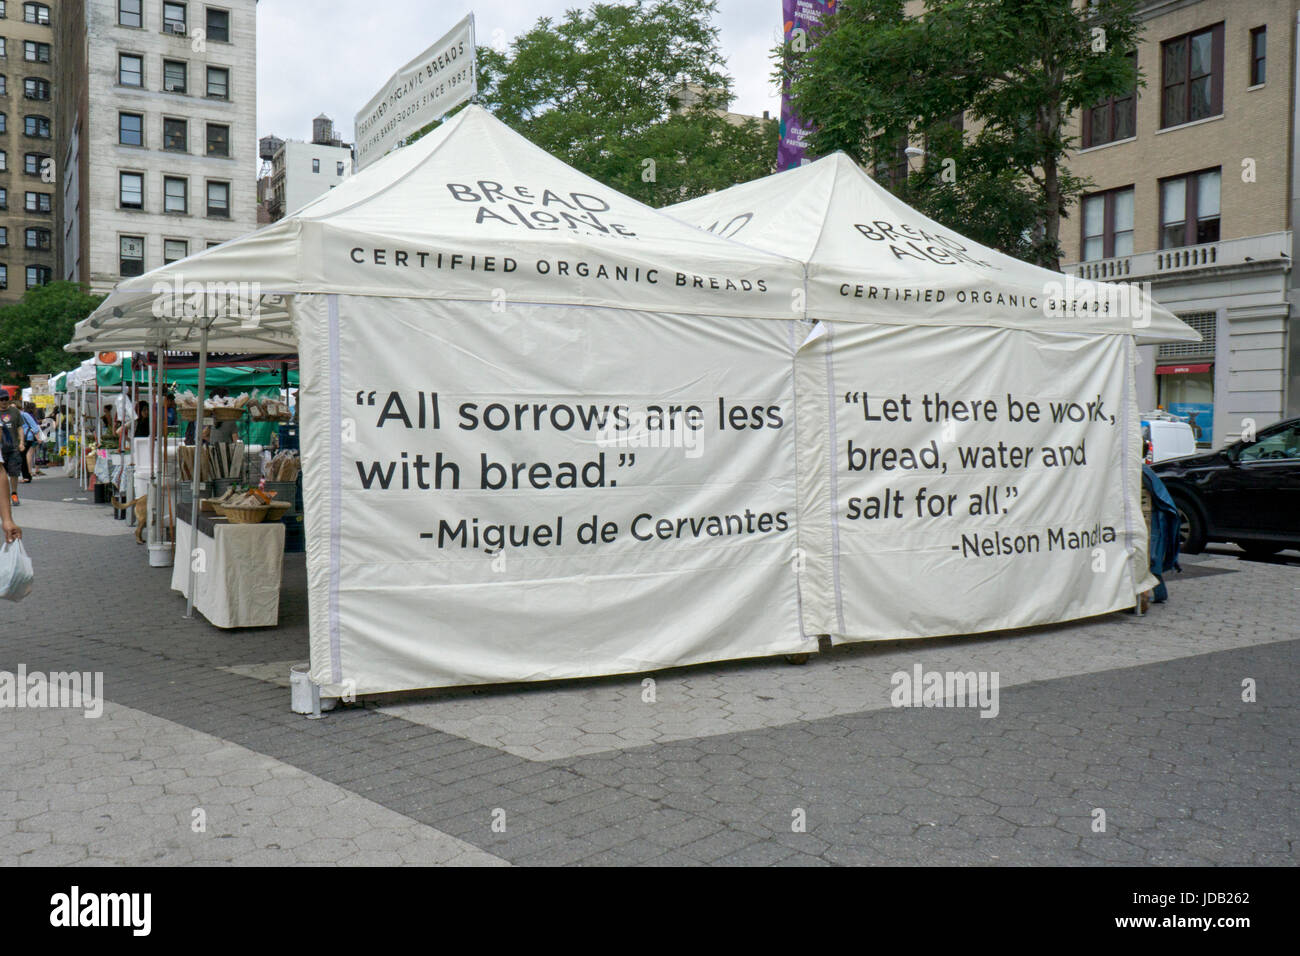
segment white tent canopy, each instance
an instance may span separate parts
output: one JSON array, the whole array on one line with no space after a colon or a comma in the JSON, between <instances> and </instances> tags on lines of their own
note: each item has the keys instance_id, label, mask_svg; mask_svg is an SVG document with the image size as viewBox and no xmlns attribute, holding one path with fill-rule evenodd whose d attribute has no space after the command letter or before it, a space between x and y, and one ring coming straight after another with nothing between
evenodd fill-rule
<instances>
[{"instance_id":1,"label":"white tent canopy","mask_svg":"<svg viewBox=\"0 0 1300 956\"><path fill-rule=\"evenodd\" d=\"M282 221L121 283L98 310L78 325L69 349L195 347L199 315L210 316L209 346L230 351L288 351L296 346L287 297L307 292L450 300L497 301L657 309L683 314L792 319L791 292L803 284L802 269L793 261L724 241L678 222L577 172L519 136L480 107L471 106L424 138L376 162Z\"/></svg>"},{"instance_id":2,"label":"white tent canopy","mask_svg":"<svg viewBox=\"0 0 1300 956\"><path fill-rule=\"evenodd\" d=\"M69 390L89 385L94 385L97 379L96 364L94 358L84 360L79 366L67 373L67 386Z\"/></svg>"},{"instance_id":3,"label":"white tent canopy","mask_svg":"<svg viewBox=\"0 0 1300 956\"><path fill-rule=\"evenodd\" d=\"M1135 342L1197 341L1198 335L1136 286L1076 281L977 244L918 213L878 184L839 152L807 165L671 207L665 211L724 237L799 259L807 266L807 314L818 323L797 352L800 438L800 531L807 558L802 590L804 628L842 641L934 636L1062 621L1131 606L1134 594L1152 586L1140 502L1140 436L1134 372Z\"/></svg>"},{"instance_id":4,"label":"white tent canopy","mask_svg":"<svg viewBox=\"0 0 1300 956\"><path fill-rule=\"evenodd\" d=\"M73 349L182 348L198 343L203 322L213 350L299 351L312 677L324 686L361 693L443 685L607 674L808 649L789 560L796 551L792 345L804 270L798 262L710 235L599 184L529 143L481 109L471 106L425 138L384 158L278 224L125 282L76 330ZM223 308L227 299L258 304L256 315ZM512 546L491 550L507 528Z\"/></svg>"},{"instance_id":5,"label":"white tent canopy","mask_svg":"<svg viewBox=\"0 0 1300 956\"><path fill-rule=\"evenodd\" d=\"M1125 607L1146 578L1132 473L1134 427L1129 364L1133 334L1195 338L1176 318L1152 307L1143 326L1117 314L1054 317L1042 304L1058 276L977 247L909 211L840 156L661 213L581 175L473 106L420 141L385 157L282 222L123 283L76 331L72 349L216 348L233 351L299 351L312 679L338 694L634 672L692 663L815 650L817 633L848 639L944 634L1069 619ZM1003 420L942 433L935 422L862 429L865 398L925 389L1003 404ZM1099 524L1106 572L1089 572L1078 550L985 561L983 536L1009 529L1032 535ZM1050 441L1072 449L1070 468L1009 472L959 461L957 442L985 434L1038 447ZM1109 423L1006 424L1007 382L1022 400L1095 400ZM941 517L905 518L917 489L946 490L964 507ZM872 498L894 503L879 528L844 512ZM977 491L987 503L978 515L964 506ZM922 463L903 473L893 464L908 456Z\"/></svg>"},{"instance_id":6,"label":"white tent canopy","mask_svg":"<svg viewBox=\"0 0 1300 956\"><path fill-rule=\"evenodd\" d=\"M842 152L812 163L666 208L667 212L711 232L762 249L792 256L808 265L807 314L813 318L907 325L976 325L1033 330L1136 334L1139 342L1198 340L1199 335L1136 287L1077 280L1022 261L972 241L920 214L873 180Z\"/></svg>"}]
</instances>

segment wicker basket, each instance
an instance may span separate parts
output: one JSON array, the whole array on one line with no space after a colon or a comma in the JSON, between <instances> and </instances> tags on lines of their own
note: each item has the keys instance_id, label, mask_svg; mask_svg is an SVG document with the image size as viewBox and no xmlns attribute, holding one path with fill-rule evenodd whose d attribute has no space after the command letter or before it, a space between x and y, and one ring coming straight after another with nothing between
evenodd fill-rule
<instances>
[{"instance_id":1,"label":"wicker basket","mask_svg":"<svg viewBox=\"0 0 1300 956\"><path fill-rule=\"evenodd\" d=\"M230 523L239 524L249 524L262 523L270 509L268 506L243 507L234 507L226 506L221 509Z\"/></svg>"},{"instance_id":2,"label":"wicker basket","mask_svg":"<svg viewBox=\"0 0 1300 956\"><path fill-rule=\"evenodd\" d=\"M231 407L212 407L207 412L217 421L229 421L238 420L243 417L243 409Z\"/></svg>"},{"instance_id":3,"label":"wicker basket","mask_svg":"<svg viewBox=\"0 0 1300 956\"><path fill-rule=\"evenodd\" d=\"M178 410L179 419L186 421L194 421L196 418L196 406L180 406Z\"/></svg>"}]
</instances>

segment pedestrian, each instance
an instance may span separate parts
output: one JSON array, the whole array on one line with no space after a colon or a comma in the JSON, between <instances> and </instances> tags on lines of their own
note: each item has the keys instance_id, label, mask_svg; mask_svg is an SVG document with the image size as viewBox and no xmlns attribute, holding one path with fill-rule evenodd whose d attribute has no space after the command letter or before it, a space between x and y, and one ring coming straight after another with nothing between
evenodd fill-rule
<instances>
[{"instance_id":1,"label":"pedestrian","mask_svg":"<svg viewBox=\"0 0 1300 956\"><path fill-rule=\"evenodd\" d=\"M36 466L36 460L37 452L44 442L44 434L36 418L38 411L34 403L28 402L23 403L22 412L24 423L24 438L27 445L23 465L24 483L30 483L35 475L44 475Z\"/></svg>"},{"instance_id":2,"label":"pedestrian","mask_svg":"<svg viewBox=\"0 0 1300 956\"><path fill-rule=\"evenodd\" d=\"M142 400L137 402L136 407L136 420L134 430L134 437L139 438L145 438L149 437L150 431L149 402Z\"/></svg>"},{"instance_id":3,"label":"pedestrian","mask_svg":"<svg viewBox=\"0 0 1300 956\"><path fill-rule=\"evenodd\" d=\"M0 468L0 529L3 533L3 541L8 542L13 542L21 539L22 535L21 529L14 523L11 509L10 488L8 475L6 469Z\"/></svg>"},{"instance_id":4,"label":"pedestrian","mask_svg":"<svg viewBox=\"0 0 1300 956\"><path fill-rule=\"evenodd\" d=\"M25 451L24 424L20 409L13 405L8 391L0 390L0 455L3 459L3 471L7 474L6 488L10 505L15 507L20 504L16 486L23 469Z\"/></svg>"}]
</instances>

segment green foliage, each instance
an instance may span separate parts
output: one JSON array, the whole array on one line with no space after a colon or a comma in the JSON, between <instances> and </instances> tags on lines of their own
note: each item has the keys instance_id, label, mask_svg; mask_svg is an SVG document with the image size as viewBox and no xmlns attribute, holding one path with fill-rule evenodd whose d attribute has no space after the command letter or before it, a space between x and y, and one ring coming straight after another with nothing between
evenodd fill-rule
<instances>
[{"instance_id":1,"label":"green foliage","mask_svg":"<svg viewBox=\"0 0 1300 956\"><path fill-rule=\"evenodd\" d=\"M790 81L795 111L817 127L809 145L816 155L843 150L870 170L889 166L904 138L925 139L925 155L895 189L904 199L948 226L1015 256L1055 268L1060 257L1059 223L1087 183L1069 174L1063 159L1075 144L1065 131L1070 114L1141 84L1130 59L1141 30L1135 19L1136 0L1103 0L1095 9L1074 0L926 0L922 16L906 17L903 0L844 0L804 55L782 50L781 74ZM950 120L964 113L966 133L958 135Z\"/></svg>"},{"instance_id":2,"label":"green foliage","mask_svg":"<svg viewBox=\"0 0 1300 956\"><path fill-rule=\"evenodd\" d=\"M86 285L65 281L56 281L28 290L20 301L0 308L0 375L11 384L32 374L52 374L72 367L90 354L65 353L63 346L71 340L76 323L87 316L102 302L104 297L88 294Z\"/></svg>"},{"instance_id":3,"label":"green foliage","mask_svg":"<svg viewBox=\"0 0 1300 956\"><path fill-rule=\"evenodd\" d=\"M627 4L596 3L588 10L569 10L561 21L544 17L503 51L479 47L479 102L535 144L597 180L649 204L661 207L774 172L778 131L777 122L748 120L735 125L722 116L733 96L712 19L717 0L633 0Z\"/></svg>"}]
</instances>

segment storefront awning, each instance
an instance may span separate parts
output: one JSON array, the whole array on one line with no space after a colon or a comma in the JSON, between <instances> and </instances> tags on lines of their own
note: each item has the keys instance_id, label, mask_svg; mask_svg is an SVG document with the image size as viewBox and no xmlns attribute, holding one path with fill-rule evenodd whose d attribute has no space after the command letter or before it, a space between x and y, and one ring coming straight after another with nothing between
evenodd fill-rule
<instances>
[{"instance_id":1,"label":"storefront awning","mask_svg":"<svg viewBox=\"0 0 1300 956\"><path fill-rule=\"evenodd\" d=\"M1212 367L1212 363L1203 363L1199 364L1187 364L1179 365L1175 364L1157 365L1155 371L1157 375L1185 374L1206 373L1211 371Z\"/></svg>"}]
</instances>

